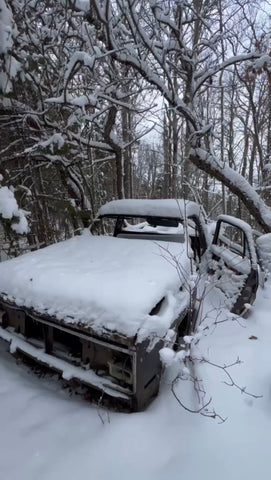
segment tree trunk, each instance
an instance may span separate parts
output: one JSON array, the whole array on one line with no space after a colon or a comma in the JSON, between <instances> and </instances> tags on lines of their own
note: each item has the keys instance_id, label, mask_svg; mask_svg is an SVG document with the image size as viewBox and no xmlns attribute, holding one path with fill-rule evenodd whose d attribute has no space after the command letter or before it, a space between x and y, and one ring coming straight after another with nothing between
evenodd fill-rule
<instances>
[{"instance_id":1,"label":"tree trunk","mask_svg":"<svg viewBox=\"0 0 271 480\"><path fill-rule=\"evenodd\" d=\"M253 216L265 233L271 232L271 209L267 207L253 188L240 174L226 165L224 167L217 162L206 152L200 149L191 149L189 159L194 165L207 173L211 176L222 182L226 186L241 199L251 215Z\"/></svg>"}]
</instances>

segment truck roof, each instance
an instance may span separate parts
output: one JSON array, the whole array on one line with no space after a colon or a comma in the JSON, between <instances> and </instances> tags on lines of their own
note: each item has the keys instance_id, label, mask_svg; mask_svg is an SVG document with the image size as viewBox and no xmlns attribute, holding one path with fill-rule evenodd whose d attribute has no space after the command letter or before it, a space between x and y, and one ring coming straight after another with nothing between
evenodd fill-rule
<instances>
[{"instance_id":1,"label":"truck roof","mask_svg":"<svg viewBox=\"0 0 271 480\"><path fill-rule=\"evenodd\" d=\"M160 217L173 218L182 220L186 217L191 217L195 215L199 216L201 211L200 206L194 202L181 199L123 199L121 200L114 200L105 204L99 209L98 214L99 217L109 216L114 217L120 216L150 217Z\"/></svg>"}]
</instances>

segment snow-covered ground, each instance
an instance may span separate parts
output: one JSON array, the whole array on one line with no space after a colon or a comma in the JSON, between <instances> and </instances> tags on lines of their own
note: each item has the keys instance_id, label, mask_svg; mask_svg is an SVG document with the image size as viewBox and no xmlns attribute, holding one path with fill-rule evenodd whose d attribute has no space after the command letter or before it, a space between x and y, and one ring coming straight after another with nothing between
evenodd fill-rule
<instances>
[{"instance_id":1,"label":"snow-covered ground","mask_svg":"<svg viewBox=\"0 0 271 480\"><path fill-rule=\"evenodd\" d=\"M260 290L255 304L247 319L223 322L208 329L195 348L194 355L199 357L203 355L210 361L221 365L231 363L239 357L243 363L233 366L229 371L240 387L247 387L247 391L263 397L257 399L240 392L237 388L228 386L223 383L227 378L222 370L207 364L202 364L196 374L204 380L207 401L212 396L212 407L223 417L228 417L224 423L185 411L175 400L170 390L171 380L176 372L176 365L168 368L164 375L159 396L145 412L133 414L113 413L93 406L76 396L69 397L67 391L62 389L55 379L39 378L24 365L18 364L7 352L6 344L0 343L0 478L10 480L64 480L86 478L93 480L162 480L171 479L234 480L268 478L270 473L271 431L271 330L270 320L271 300L271 279L264 289ZM196 398L192 385L182 380L176 388L183 402L190 408L197 408ZM216 317L214 310L205 324L211 325ZM223 321L223 313L218 319Z\"/></svg>"}]
</instances>

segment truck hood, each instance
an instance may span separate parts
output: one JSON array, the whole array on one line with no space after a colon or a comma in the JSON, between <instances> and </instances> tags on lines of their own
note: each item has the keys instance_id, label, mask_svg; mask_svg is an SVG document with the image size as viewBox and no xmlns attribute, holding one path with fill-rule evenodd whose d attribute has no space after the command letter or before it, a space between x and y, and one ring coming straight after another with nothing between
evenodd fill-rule
<instances>
[{"instance_id":1,"label":"truck hood","mask_svg":"<svg viewBox=\"0 0 271 480\"><path fill-rule=\"evenodd\" d=\"M189 275L189 263L186 252L186 245L179 243L156 242L149 240L140 240L124 239L106 236L93 236L88 233L5 262L0 264L0 294L2 298L18 305L33 309L37 312L53 317L66 323L88 326L101 335L104 329L128 336L133 336L141 330L142 338L151 333L164 334L188 300L187 296L179 291L180 286ZM157 315L149 316L151 309L165 296L162 308ZM181 264L181 275L176 267Z\"/></svg>"}]
</instances>

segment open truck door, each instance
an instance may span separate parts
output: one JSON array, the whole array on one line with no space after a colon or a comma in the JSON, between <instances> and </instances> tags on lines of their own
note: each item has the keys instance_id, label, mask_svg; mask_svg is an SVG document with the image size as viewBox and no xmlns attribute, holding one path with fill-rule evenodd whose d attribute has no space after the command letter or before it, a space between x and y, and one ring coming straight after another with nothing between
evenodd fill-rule
<instances>
[{"instance_id":1,"label":"open truck door","mask_svg":"<svg viewBox=\"0 0 271 480\"><path fill-rule=\"evenodd\" d=\"M218 218L212 244L210 248L211 256L211 272L214 278L215 288L219 289L224 297L226 306L230 308L231 312L239 315L243 315L254 301L256 297L259 281L257 258L251 227L245 222L234 217L226 215L221 215Z\"/></svg>"}]
</instances>

